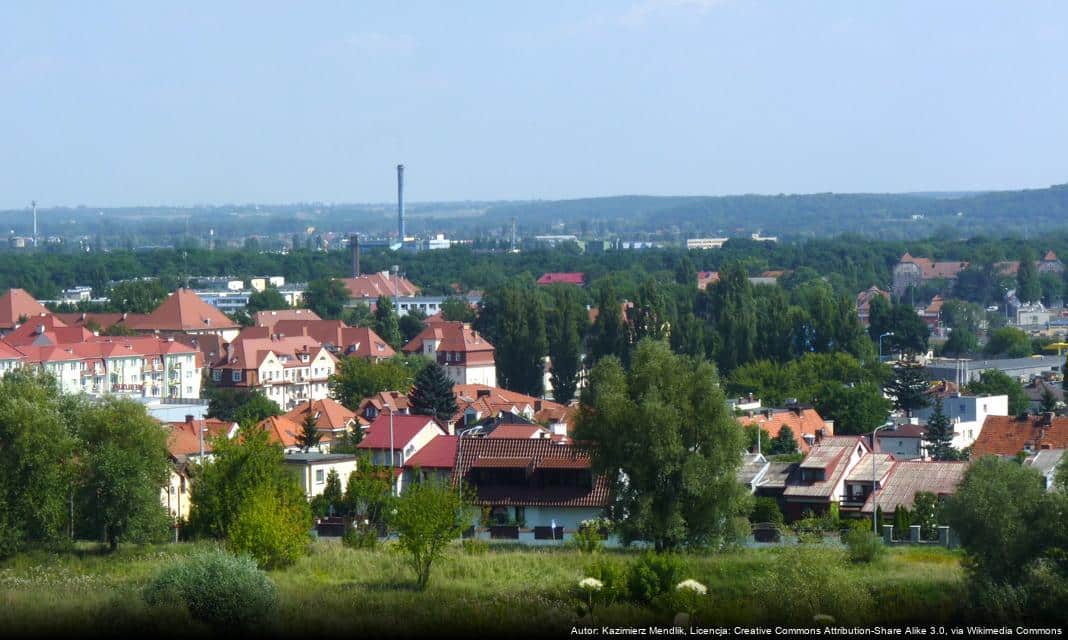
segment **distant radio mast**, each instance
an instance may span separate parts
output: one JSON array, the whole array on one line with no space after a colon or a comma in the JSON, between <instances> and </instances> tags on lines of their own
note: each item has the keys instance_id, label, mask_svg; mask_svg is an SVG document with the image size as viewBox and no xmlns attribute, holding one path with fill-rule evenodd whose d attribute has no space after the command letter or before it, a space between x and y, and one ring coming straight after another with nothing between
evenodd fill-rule
<instances>
[{"instance_id":1,"label":"distant radio mast","mask_svg":"<svg viewBox=\"0 0 1068 640\"><path fill-rule=\"evenodd\" d=\"M33 214L33 234L32 243L34 247L38 247L38 241L37 239L38 235L37 212L37 204L35 200L32 200L31 203Z\"/></svg>"},{"instance_id":2,"label":"distant radio mast","mask_svg":"<svg viewBox=\"0 0 1068 640\"><path fill-rule=\"evenodd\" d=\"M516 219L514 216L511 221L511 234L510 251L514 253L516 250Z\"/></svg>"}]
</instances>

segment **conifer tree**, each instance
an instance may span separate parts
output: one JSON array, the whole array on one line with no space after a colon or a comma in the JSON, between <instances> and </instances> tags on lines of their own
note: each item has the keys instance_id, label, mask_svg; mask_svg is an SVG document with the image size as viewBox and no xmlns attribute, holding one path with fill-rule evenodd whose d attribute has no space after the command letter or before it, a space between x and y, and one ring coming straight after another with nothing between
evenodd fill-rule
<instances>
[{"instance_id":1,"label":"conifer tree","mask_svg":"<svg viewBox=\"0 0 1068 640\"><path fill-rule=\"evenodd\" d=\"M399 349L401 345L401 335L399 325L399 321L394 308L393 300L388 296L380 296L377 300L374 312L374 331L395 349Z\"/></svg>"},{"instance_id":2,"label":"conifer tree","mask_svg":"<svg viewBox=\"0 0 1068 640\"><path fill-rule=\"evenodd\" d=\"M296 439L298 445L305 454L312 448L318 446L323 435L318 431L317 426L316 414L309 406L309 410L302 423L302 430Z\"/></svg>"},{"instance_id":3,"label":"conifer tree","mask_svg":"<svg viewBox=\"0 0 1068 640\"><path fill-rule=\"evenodd\" d=\"M894 406L899 409L905 411L907 416L911 417L913 411L929 405L928 393L929 385L924 368L913 360L901 361L894 369L894 376L886 386L886 392L894 398Z\"/></svg>"},{"instance_id":4,"label":"conifer tree","mask_svg":"<svg viewBox=\"0 0 1068 640\"><path fill-rule=\"evenodd\" d=\"M436 362L427 366L416 376L413 388L409 396L411 406L413 414L431 416L444 423L451 421L457 412L458 408L453 390L453 383L442 366Z\"/></svg>"},{"instance_id":5,"label":"conifer tree","mask_svg":"<svg viewBox=\"0 0 1068 640\"><path fill-rule=\"evenodd\" d=\"M943 413L943 401L941 397L937 397L934 406L934 412L927 421L927 429L925 439L930 457L938 461L953 460L958 457L956 451L952 446L953 428L949 418Z\"/></svg>"}]
</instances>

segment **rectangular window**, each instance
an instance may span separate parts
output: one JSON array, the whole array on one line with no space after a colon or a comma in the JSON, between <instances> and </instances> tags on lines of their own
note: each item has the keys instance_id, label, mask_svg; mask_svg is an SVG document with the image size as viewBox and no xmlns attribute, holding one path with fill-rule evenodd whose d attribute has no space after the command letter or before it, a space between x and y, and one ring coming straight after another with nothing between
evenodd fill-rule
<instances>
[{"instance_id":1,"label":"rectangular window","mask_svg":"<svg viewBox=\"0 0 1068 640\"><path fill-rule=\"evenodd\" d=\"M324 484L324 470L320 469L321 470L316 470L315 475L315 480L316 484Z\"/></svg>"},{"instance_id":2,"label":"rectangular window","mask_svg":"<svg viewBox=\"0 0 1068 640\"><path fill-rule=\"evenodd\" d=\"M233 382L237 382L241 381L242 377L242 373L241 370L234 370L232 373L232 380Z\"/></svg>"},{"instance_id":3,"label":"rectangular window","mask_svg":"<svg viewBox=\"0 0 1068 640\"><path fill-rule=\"evenodd\" d=\"M222 371L217 369L212 372L212 377L215 382L221 381L222 375Z\"/></svg>"}]
</instances>

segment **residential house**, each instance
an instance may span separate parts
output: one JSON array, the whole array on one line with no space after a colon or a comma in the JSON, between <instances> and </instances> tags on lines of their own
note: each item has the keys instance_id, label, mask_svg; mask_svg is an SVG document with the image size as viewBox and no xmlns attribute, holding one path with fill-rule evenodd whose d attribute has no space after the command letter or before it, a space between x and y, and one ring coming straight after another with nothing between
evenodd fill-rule
<instances>
[{"instance_id":1,"label":"residential house","mask_svg":"<svg viewBox=\"0 0 1068 640\"><path fill-rule=\"evenodd\" d=\"M891 297L889 292L883 290L873 285L866 290L857 294L856 303L859 320L864 327L870 326L870 307L873 299L880 297L889 302Z\"/></svg>"},{"instance_id":2,"label":"residential house","mask_svg":"<svg viewBox=\"0 0 1068 640\"><path fill-rule=\"evenodd\" d=\"M283 319L275 322L271 332L279 337L305 335L315 339L336 356L359 357L377 362L394 356L395 352L390 345L369 327L350 327L340 320L305 320Z\"/></svg>"},{"instance_id":3,"label":"residential house","mask_svg":"<svg viewBox=\"0 0 1068 640\"><path fill-rule=\"evenodd\" d=\"M86 342L93 341L97 336L91 331L82 326L68 326L61 320L54 315L44 315L31 318L4 336L2 340L12 347L37 346L55 346L61 344Z\"/></svg>"},{"instance_id":4,"label":"residential house","mask_svg":"<svg viewBox=\"0 0 1068 640\"><path fill-rule=\"evenodd\" d=\"M941 312L944 302L942 295L935 295L928 306L923 309L919 314L930 331L932 335L940 336L943 335L943 329L941 321Z\"/></svg>"},{"instance_id":5,"label":"residential house","mask_svg":"<svg viewBox=\"0 0 1068 640\"><path fill-rule=\"evenodd\" d=\"M1061 488L1056 485L1056 477L1058 472L1058 468L1066 458L1064 457L1065 449L1061 448L1059 449L1043 449L1036 452L1025 460L1025 464L1034 468L1039 471L1043 478L1045 486L1047 490L1057 490Z\"/></svg>"},{"instance_id":6,"label":"residential house","mask_svg":"<svg viewBox=\"0 0 1068 640\"><path fill-rule=\"evenodd\" d=\"M402 492L404 487L404 480L401 470L414 455L436 437L448 435L445 429L434 419L427 416L413 415L395 415L387 413L379 415L371 424L357 447L361 452L370 453L374 465L395 467L395 489L398 494Z\"/></svg>"},{"instance_id":7,"label":"residential house","mask_svg":"<svg viewBox=\"0 0 1068 640\"><path fill-rule=\"evenodd\" d=\"M1058 417L1049 412L1037 415L1005 416L988 416L983 423L982 429L972 448L972 459L985 455L994 455L1012 457L1021 452L1032 453L1047 450L1068 448L1068 417Z\"/></svg>"},{"instance_id":8,"label":"residential house","mask_svg":"<svg viewBox=\"0 0 1068 640\"><path fill-rule=\"evenodd\" d=\"M23 353L1 340L0 341L0 377L4 376L9 372L23 365L26 357Z\"/></svg>"},{"instance_id":9,"label":"residential house","mask_svg":"<svg viewBox=\"0 0 1068 640\"><path fill-rule=\"evenodd\" d=\"M698 289L704 291L711 285L718 283L719 279L719 275L718 271L697 271L697 285Z\"/></svg>"},{"instance_id":10,"label":"residential house","mask_svg":"<svg viewBox=\"0 0 1068 640\"><path fill-rule=\"evenodd\" d=\"M941 499L954 494L970 464L966 462L928 462L916 460L894 461L879 481L879 487L874 496L868 495L859 513L869 517L876 508L881 509L884 518L891 517L901 507L913 510L915 494L923 492L931 493ZM898 536L903 537L903 532L896 532Z\"/></svg>"},{"instance_id":11,"label":"residential house","mask_svg":"<svg viewBox=\"0 0 1068 640\"><path fill-rule=\"evenodd\" d=\"M314 452L306 453L293 453L286 455L284 461L286 468L298 478L301 487L309 500L323 493L326 487L327 479L332 470L338 474L342 491L347 485L349 477L356 469L358 462L356 454L338 454Z\"/></svg>"},{"instance_id":12,"label":"residential house","mask_svg":"<svg viewBox=\"0 0 1068 640\"><path fill-rule=\"evenodd\" d=\"M191 463L204 463L211 459L213 440L218 437L231 438L237 433L237 424L212 419L204 420L195 420L190 414L185 421L168 423L163 426L168 431L167 446L172 465L167 486L161 488L161 503L173 519L179 522L188 521L191 505L192 475L188 468Z\"/></svg>"},{"instance_id":13,"label":"residential house","mask_svg":"<svg viewBox=\"0 0 1068 640\"><path fill-rule=\"evenodd\" d=\"M328 397L328 378L335 372L337 359L315 339L305 335L281 337L270 335L266 328L248 327L231 343L223 344L223 355L210 365L212 378L219 387L239 387L259 390L285 410L289 410L308 400L320 400Z\"/></svg>"},{"instance_id":14,"label":"residential house","mask_svg":"<svg viewBox=\"0 0 1068 640\"><path fill-rule=\"evenodd\" d=\"M934 280L943 280L949 283L954 283L959 273L967 267L969 262L961 261L948 261L936 262L926 258L915 258L906 252L900 259L898 264L893 267L893 284L892 288L894 295L900 297L910 287L918 287L927 282Z\"/></svg>"},{"instance_id":15,"label":"residential house","mask_svg":"<svg viewBox=\"0 0 1068 640\"><path fill-rule=\"evenodd\" d=\"M580 272L565 272L561 273L545 273L537 279L536 284L541 285L560 284L569 284L579 286L584 286L585 282L585 274Z\"/></svg>"},{"instance_id":16,"label":"residential house","mask_svg":"<svg viewBox=\"0 0 1068 640\"><path fill-rule=\"evenodd\" d=\"M451 379L457 384L478 384L496 386L496 375L494 353L494 347L467 323L446 321L428 324L424 330L401 348L405 354L420 354L435 358L438 363L443 366Z\"/></svg>"},{"instance_id":17,"label":"residential house","mask_svg":"<svg viewBox=\"0 0 1068 640\"><path fill-rule=\"evenodd\" d=\"M403 482L405 486L414 481L434 481L444 483L450 483L456 460L458 436L440 435L433 438L406 461L404 467L405 478Z\"/></svg>"},{"instance_id":18,"label":"residential house","mask_svg":"<svg viewBox=\"0 0 1068 640\"><path fill-rule=\"evenodd\" d=\"M1041 275L1041 273L1045 273L1062 274L1064 271L1064 264L1059 260L1057 256L1052 250L1048 250L1047 252L1037 265L1037 269Z\"/></svg>"},{"instance_id":19,"label":"residential house","mask_svg":"<svg viewBox=\"0 0 1068 640\"><path fill-rule=\"evenodd\" d=\"M785 505L784 513L789 520L802 518L808 510L818 515L825 513L836 507L845 494L845 482L848 475L871 450L861 436L837 436L823 439L810 450L802 462L793 470L783 494Z\"/></svg>"},{"instance_id":20,"label":"residential house","mask_svg":"<svg viewBox=\"0 0 1068 640\"><path fill-rule=\"evenodd\" d=\"M355 413L329 397L317 400L309 400L299 404L282 416L298 424L303 425L309 414L314 417L317 430L322 434L322 442L329 443L342 436L351 433L359 424Z\"/></svg>"},{"instance_id":21,"label":"residential house","mask_svg":"<svg viewBox=\"0 0 1068 640\"><path fill-rule=\"evenodd\" d=\"M1058 407L1064 406L1065 400L1065 392L1061 382L1053 382L1039 378L1035 378L1032 382L1023 388L1029 400L1028 408L1033 413L1040 413L1043 409L1044 398L1047 393L1052 396Z\"/></svg>"},{"instance_id":22,"label":"residential house","mask_svg":"<svg viewBox=\"0 0 1068 640\"><path fill-rule=\"evenodd\" d=\"M357 409L356 416L361 426L365 428L381 414L392 412L396 415L405 415L410 414L411 405L408 396L396 391L384 391L364 399Z\"/></svg>"},{"instance_id":23,"label":"residential house","mask_svg":"<svg viewBox=\"0 0 1068 640\"><path fill-rule=\"evenodd\" d=\"M608 477L593 473L589 447L556 443L548 439L461 438L458 442L454 482L461 481L473 489L475 504L483 508L491 521L496 524L519 523L522 528L533 528L535 537L551 538L556 533L549 528L554 524L566 532L577 530L582 521L600 517L608 505L610 485ZM478 525L480 517L472 523Z\"/></svg>"},{"instance_id":24,"label":"residential house","mask_svg":"<svg viewBox=\"0 0 1068 640\"><path fill-rule=\"evenodd\" d=\"M953 425L954 433L951 445L959 451L973 444L978 436L988 416L1008 416L1008 395L964 395L957 393L943 397L943 413ZM935 407L932 405L913 411L913 416L924 422L930 419L934 412Z\"/></svg>"},{"instance_id":25,"label":"residential house","mask_svg":"<svg viewBox=\"0 0 1068 640\"><path fill-rule=\"evenodd\" d=\"M924 439L926 435L926 428L918 424L901 424L892 429L882 430L877 435L878 445L877 450L891 454L898 460L922 459L926 458L926 445Z\"/></svg>"},{"instance_id":26,"label":"residential house","mask_svg":"<svg viewBox=\"0 0 1068 640\"><path fill-rule=\"evenodd\" d=\"M743 426L755 425L767 432L770 438L776 438L784 426L789 428L801 453L808 453L813 445L823 438L834 436L834 421L823 419L815 409L809 406L793 405L787 408L763 409L758 412L752 412L748 415L736 417L736 420Z\"/></svg>"},{"instance_id":27,"label":"residential house","mask_svg":"<svg viewBox=\"0 0 1068 640\"><path fill-rule=\"evenodd\" d=\"M167 336L178 334L188 334L192 335L213 334L218 335L225 340L233 340L240 330L240 326L215 307L206 302L189 289L179 288L150 313L139 317L126 317L125 326L140 333L151 333Z\"/></svg>"},{"instance_id":28,"label":"residential house","mask_svg":"<svg viewBox=\"0 0 1068 640\"><path fill-rule=\"evenodd\" d=\"M23 289L13 288L0 296L0 337L18 327L24 320L35 317L50 315L50 311Z\"/></svg>"},{"instance_id":29,"label":"residential house","mask_svg":"<svg viewBox=\"0 0 1068 640\"><path fill-rule=\"evenodd\" d=\"M485 425L503 422L535 424L545 425L553 438L566 438L570 432L569 422L572 412L567 406L538 398L488 385L472 384L456 384L454 390L458 411L452 423L468 427L480 424ZM510 415L519 419L509 419ZM492 429L487 429L484 433L488 433Z\"/></svg>"},{"instance_id":30,"label":"residential house","mask_svg":"<svg viewBox=\"0 0 1068 640\"><path fill-rule=\"evenodd\" d=\"M280 444L286 455L303 452L299 442L299 438L303 432L303 424L284 416L271 416L258 423L256 427L268 432L268 441ZM314 448L320 453L329 448L321 445Z\"/></svg>"},{"instance_id":31,"label":"residential house","mask_svg":"<svg viewBox=\"0 0 1068 640\"><path fill-rule=\"evenodd\" d=\"M396 299L417 296L420 288L401 275L391 275L387 270L382 272L340 279L349 292L350 298L350 303L363 302L371 305L381 296L387 296L394 299L395 304Z\"/></svg>"}]
</instances>

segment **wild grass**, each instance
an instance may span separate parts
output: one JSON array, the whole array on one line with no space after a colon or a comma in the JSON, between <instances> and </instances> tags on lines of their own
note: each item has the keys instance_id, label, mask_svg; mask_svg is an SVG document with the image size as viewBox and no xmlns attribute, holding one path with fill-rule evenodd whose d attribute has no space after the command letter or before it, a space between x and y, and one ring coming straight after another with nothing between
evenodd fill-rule
<instances>
[{"instance_id":1,"label":"wild grass","mask_svg":"<svg viewBox=\"0 0 1068 640\"><path fill-rule=\"evenodd\" d=\"M499 548L493 545L485 554L467 554L458 546L433 569L427 590L415 591L413 576L401 557L387 545L373 550L352 549L330 540L314 543L310 555L288 569L269 573L278 588L280 605L271 628L280 635L348 634L358 631L361 635L440 634L444 629L511 635L526 633L565 633L580 620L573 591L590 557L572 550ZM166 636L193 636L209 630L191 620L179 606L162 610L147 607L140 594L153 575L204 543L121 548L116 554L98 554L92 546L65 553L28 552L0 564L0 629L22 633L109 632L131 628ZM848 564L841 550L813 548L805 554L815 562L835 565L835 579L867 592L876 605L862 615L869 622L950 621L957 615L962 574L959 554L941 549L894 548L882 559L870 564ZM749 624L767 618L768 608L754 596L759 579L774 575L779 556L774 551L746 549L722 554L684 554L687 576L708 585L709 593L696 615L702 624ZM670 626L675 612L661 607L640 607L626 601L595 610L596 623ZM633 563L638 553L605 551L622 562ZM803 585L782 585L784 600Z\"/></svg>"}]
</instances>

